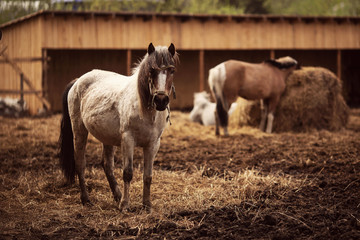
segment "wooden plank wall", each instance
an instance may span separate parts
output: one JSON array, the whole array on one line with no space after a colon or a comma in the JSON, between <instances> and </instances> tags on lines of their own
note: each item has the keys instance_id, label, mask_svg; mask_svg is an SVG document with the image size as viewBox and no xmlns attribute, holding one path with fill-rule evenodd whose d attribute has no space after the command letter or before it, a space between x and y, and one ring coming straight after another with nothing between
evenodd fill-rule
<instances>
[{"instance_id":1,"label":"wooden plank wall","mask_svg":"<svg viewBox=\"0 0 360 240\"><path fill-rule=\"evenodd\" d=\"M167 45L172 41L178 49L189 50L209 49L213 50L220 49L226 50L233 49L347 49L360 48L360 29L358 24L351 22L344 22L340 24L334 21L316 22L309 23L300 21L296 22L281 21L277 22L265 21L248 21L238 22L230 20L221 22L214 20L201 21L197 19L191 19L185 22L175 18L165 19L155 17L149 20L138 17L127 19L123 17L91 17L87 18L83 16L46 16L44 27L44 48L99 48L144 49L151 41L156 45Z\"/></svg>"},{"instance_id":2,"label":"wooden plank wall","mask_svg":"<svg viewBox=\"0 0 360 240\"><path fill-rule=\"evenodd\" d=\"M20 25L10 27L3 30L3 37L1 41L2 46L7 46L6 53L10 59L17 58L21 59L28 58L41 58L42 54L41 49L42 20L39 18L32 18ZM40 60L32 61L25 60L16 62L26 76L30 79L36 90L42 91L42 63ZM7 64L1 61L0 66L0 90L20 90L20 76ZM40 109L42 109L42 103L36 98L34 94L24 94L24 100L30 108L31 114L35 114ZM20 94L1 94L0 97L4 97L6 96L14 98L20 98ZM26 84L24 84L24 90L29 90ZM4 60L3 59L0 55L0 60Z\"/></svg>"},{"instance_id":3,"label":"wooden plank wall","mask_svg":"<svg viewBox=\"0 0 360 240\"><path fill-rule=\"evenodd\" d=\"M295 18L291 20L284 18L273 19L263 18L246 18L239 20L232 18L191 17L151 15L146 17L139 15L103 14L89 13L70 13L42 12L17 23L7 25L3 30L3 39L1 43L8 46L7 52L10 58L42 58L42 52L57 50L66 54L66 50L115 50L124 51L126 65L125 74L129 71L129 61L132 65L134 59L143 54L150 41L157 45L169 45L172 41L181 54L181 62L176 79L178 92L184 93L176 102L175 107L188 107L192 92L188 93L189 86L193 89L207 89L207 70L229 57L252 62L260 61L263 56L271 56L295 50L301 51L326 50L335 51L335 62L342 50L360 49L360 29L358 21L336 21L331 18L327 19L310 19ZM22 61L19 65L30 79L37 90L47 90L42 87L50 89L50 81L46 83L42 82L43 66L41 61L29 62ZM19 76L6 64L0 62L0 89L19 89ZM35 96L27 94L25 98L33 115L43 106ZM311 62L312 58L305 54L305 58ZM241 56L237 57L237 53L245 55L245 59ZM344 71L336 65L338 72ZM333 61L325 64L333 66ZM113 56L108 55L110 60Z\"/></svg>"}]
</instances>

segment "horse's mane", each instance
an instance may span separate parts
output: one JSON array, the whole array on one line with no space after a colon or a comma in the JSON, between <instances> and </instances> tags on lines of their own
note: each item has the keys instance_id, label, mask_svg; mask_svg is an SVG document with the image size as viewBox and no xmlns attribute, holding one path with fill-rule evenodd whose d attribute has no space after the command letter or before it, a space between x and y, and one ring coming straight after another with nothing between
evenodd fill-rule
<instances>
[{"instance_id":1,"label":"horse's mane","mask_svg":"<svg viewBox=\"0 0 360 240\"><path fill-rule=\"evenodd\" d=\"M158 68L163 65L165 66L172 65L176 67L178 65L179 61L178 53L176 51L174 56L171 56L171 55L166 47L158 46L157 45L156 49L153 54L152 53L150 57L147 52L144 57L140 59L134 64L134 68L132 68L131 73L134 74L138 71L140 70L142 64L146 64L149 68L145 69L150 71L151 68Z\"/></svg>"},{"instance_id":2,"label":"horse's mane","mask_svg":"<svg viewBox=\"0 0 360 240\"><path fill-rule=\"evenodd\" d=\"M294 66L298 63L294 62L280 62L274 59L268 59L263 62L271 65L280 69L286 69Z\"/></svg>"}]
</instances>

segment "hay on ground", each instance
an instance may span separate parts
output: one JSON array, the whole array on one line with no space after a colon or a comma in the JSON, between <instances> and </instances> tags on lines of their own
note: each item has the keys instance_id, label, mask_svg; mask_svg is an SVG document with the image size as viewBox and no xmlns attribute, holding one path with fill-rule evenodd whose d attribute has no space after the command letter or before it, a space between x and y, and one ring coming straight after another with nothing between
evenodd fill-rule
<instances>
[{"instance_id":1,"label":"hay on ground","mask_svg":"<svg viewBox=\"0 0 360 240\"><path fill-rule=\"evenodd\" d=\"M301 69L294 71L288 78L286 82L286 87L276 111L274 120L273 131L278 132L290 131L301 132L313 129L324 129L332 131L339 130L347 124L349 113L349 109L344 100L342 93L342 85L340 80L330 71L324 68L318 67L305 67ZM248 101L239 97L238 102L238 107L230 118L230 126L241 126L248 125L257 127L260 122L260 105L259 101Z\"/></svg>"}]
</instances>

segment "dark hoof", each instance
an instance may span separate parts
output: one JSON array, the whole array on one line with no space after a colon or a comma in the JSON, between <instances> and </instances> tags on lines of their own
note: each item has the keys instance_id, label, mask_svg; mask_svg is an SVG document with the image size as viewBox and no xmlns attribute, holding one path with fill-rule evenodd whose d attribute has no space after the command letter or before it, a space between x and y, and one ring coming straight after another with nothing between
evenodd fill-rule
<instances>
[{"instance_id":1,"label":"dark hoof","mask_svg":"<svg viewBox=\"0 0 360 240\"><path fill-rule=\"evenodd\" d=\"M81 198L82 205L84 206L88 206L89 207L93 206L93 203L87 198Z\"/></svg>"},{"instance_id":2,"label":"dark hoof","mask_svg":"<svg viewBox=\"0 0 360 240\"><path fill-rule=\"evenodd\" d=\"M94 204L89 200L85 201L87 202L82 202L83 206L90 207L94 206Z\"/></svg>"},{"instance_id":3,"label":"dark hoof","mask_svg":"<svg viewBox=\"0 0 360 240\"><path fill-rule=\"evenodd\" d=\"M122 194L120 192L119 194L115 194L114 197L114 199L117 203L121 203L120 202L122 198Z\"/></svg>"},{"instance_id":4,"label":"dark hoof","mask_svg":"<svg viewBox=\"0 0 360 240\"><path fill-rule=\"evenodd\" d=\"M128 202L124 201L122 201L120 205L120 209L119 207L120 211L124 211L128 209Z\"/></svg>"},{"instance_id":5,"label":"dark hoof","mask_svg":"<svg viewBox=\"0 0 360 240\"><path fill-rule=\"evenodd\" d=\"M150 213L152 208L152 206L151 202L144 202L143 205L143 209L148 213Z\"/></svg>"}]
</instances>

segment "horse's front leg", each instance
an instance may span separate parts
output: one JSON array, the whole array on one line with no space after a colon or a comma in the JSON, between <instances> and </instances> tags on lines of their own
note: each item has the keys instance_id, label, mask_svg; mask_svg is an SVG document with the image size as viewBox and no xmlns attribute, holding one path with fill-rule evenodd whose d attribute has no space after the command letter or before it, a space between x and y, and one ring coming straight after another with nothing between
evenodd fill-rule
<instances>
[{"instance_id":1,"label":"horse's front leg","mask_svg":"<svg viewBox=\"0 0 360 240\"><path fill-rule=\"evenodd\" d=\"M123 210L127 208L129 203L129 195L130 183L133 177L133 155L134 149L135 143L134 145L134 140L130 133L124 133L122 139L121 146L123 162L123 172L124 190L124 194L123 199L120 205L120 210Z\"/></svg>"},{"instance_id":2,"label":"horse's front leg","mask_svg":"<svg viewBox=\"0 0 360 240\"><path fill-rule=\"evenodd\" d=\"M122 195L119 187L114 175L114 147L110 145L103 145L103 153L102 158L104 171L105 173L111 189L115 200L118 204L120 202Z\"/></svg>"},{"instance_id":3,"label":"horse's front leg","mask_svg":"<svg viewBox=\"0 0 360 240\"><path fill-rule=\"evenodd\" d=\"M259 128L261 131L265 131L266 120L267 116L268 108L268 102L262 99L260 101L261 116L261 120Z\"/></svg>"},{"instance_id":4,"label":"horse's front leg","mask_svg":"<svg viewBox=\"0 0 360 240\"><path fill-rule=\"evenodd\" d=\"M149 212L151 208L151 206L150 189L152 181L153 162L156 155L160 146L160 139L158 139L155 143L145 148L143 148L144 158L144 163L143 184L143 205Z\"/></svg>"},{"instance_id":5,"label":"horse's front leg","mask_svg":"<svg viewBox=\"0 0 360 240\"><path fill-rule=\"evenodd\" d=\"M273 122L274 118L274 114L273 112L269 112L267 118L267 124L266 133L271 133L272 131Z\"/></svg>"},{"instance_id":6,"label":"horse's front leg","mask_svg":"<svg viewBox=\"0 0 360 240\"><path fill-rule=\"evenodd\" d=\"M274 114L276 110L276 108L280 100L280 96L278 96L269 100L268 105L267 122L266 133L271 133L272 131L273 126Z\"/></svg>"},{"instance_id":7,"label":"horse's front leg","mask_svg":"<svg viewBox=\"0 0 360 240\"><path fill-rule=\"evenodd\" d=\"M268 108L267 121L266 133L271 133L272 131L273 126L274 114L276 110L276 107L279 102L280 98L280 96L278 96L269 100Z\"/></svg>"}]
</instances>

